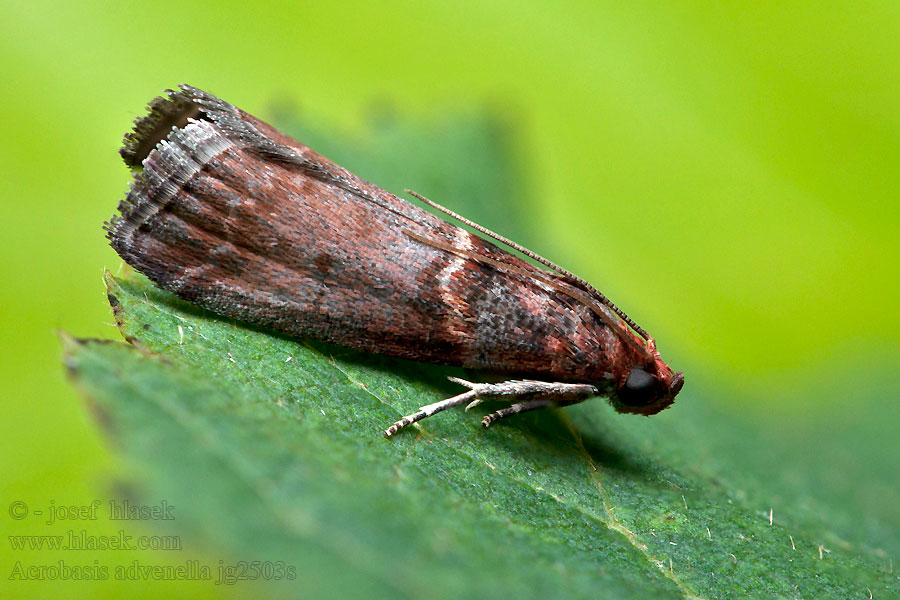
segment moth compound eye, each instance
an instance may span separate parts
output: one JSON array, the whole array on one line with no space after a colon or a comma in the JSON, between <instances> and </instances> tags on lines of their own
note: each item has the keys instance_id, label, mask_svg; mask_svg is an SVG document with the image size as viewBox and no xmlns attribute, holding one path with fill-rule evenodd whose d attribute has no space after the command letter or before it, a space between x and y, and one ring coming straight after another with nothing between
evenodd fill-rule
<instances>
[{"instance_id":1,"label":"moth compound eye","mask_svg":"<svg viewBox=\"0 0 900 600\"><path fill-rule=\"evenodd\" d=\"M660 386L657 378L641 368L633 368L630 372L625 383L618 391L616 395L621 403L626 406L635 407L647 405L657 400L660 392Z\"/></svg>"}]
</instances>

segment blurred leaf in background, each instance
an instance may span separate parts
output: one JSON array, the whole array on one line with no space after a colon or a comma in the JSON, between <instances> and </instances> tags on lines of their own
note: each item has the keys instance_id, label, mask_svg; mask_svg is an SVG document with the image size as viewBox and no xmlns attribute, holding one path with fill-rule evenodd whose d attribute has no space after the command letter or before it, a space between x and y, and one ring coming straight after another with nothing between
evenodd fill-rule
<instances>
[{"instance_id":1,"label":"blurred leaf in background","mask_svg":"<svg viewBox=\"0 0 900 600\"><path fill-rule=\"evenodd\" d=\"M547 597L594 597L598 588L610 597L853 597L875 589L880 595L900 592L883 548L879 529L864 533L855 518L862 506L833 492L826 479L804 490L769 476L771 455L757 463L759 437L785 431L784 425L752 427L716 410L696 392L687 406L650 420L617 415L597 401L572 411L573 417L535 414L516 425L480 432L477 416L458 411L444 420L440 416L395 439L383 440L379 431L400 416L452 393L439 368L364 355L331 346L299 342L240 328L190 307L139 278L121 282L108 275L108 293L123 335L143 351L161 352L167 364L114 344L67 342L67 364L116 443L142 476L130 486L138 504L165 497L180 508L176 531L226 562L242 560L277 565L314 595L348 597ZM487 143L484 134L500 130L487 119L461 119L440 131L443 144L424 161L408 160L407 176L443 197L465 178L472 212L489 203L499 181L517 181L503 145ZM323 139L323 150L375 180L390 180L390 155L405 156L430 136L389 126L388 147ZM806 453L818 433L793 431L790 438L764 444L782 451L811 484L828 452ZM746 440L748 449L710 461L707 454L735 440ZM876 465L849 465L842 475L857 481L868 478ZM884 489L884 507L900 504L900 492ZM295 580L278 578L275 583L292 590Z\"/></svg>"},{"instance_id":2,"label":"blurred leaf in background","mask_svg":"<svg viewBox=\"0 0 900 600\"><path fill-rule=\"evenodd\" d=\"M718 477L739 502L809 531L827 518L832 533L863 555L897 562L900 503L896 502L900 314L893 307L900 279L897 196L900 152L899 71L900 6L893 2L724 4L563 2L545 3L269 3L251 8L238 2L119 4L0 1L0 62L4 67L0 152L5 184L0 189L0 312L3 316L0 371L5 416L0 431L3 499L80 504L96 499L116 461L61 375L55 328L62 326L81 336L113 337L99 268L120 265L98 230L126 186L127 175L114 151L122 134L149 98L182 81L200 86L265 118L299 111L315 124L302 129L326 153L391 189L410 186L532 247L599 286L656 336L667 358L688 374L688 384L670 417L624 422L652 457L679 442L673 469ZM499 214L466 205L476 178L464 178L457 190L444 192L439 174L420 178L417 160L430 161L422 147L440 147L448 132L426 118L489 102L514 134L517 185L495 180L489 193ZM392 111L399 126L424 131L429 142L386 152L377 137L400 147L390 128L368 129L372 103ZM114 598L134 590L107 583L81 589ZM354 146L340 155L321 142L346 135ZM702 425L688 441L670 429ZM136 552L148 562L168 560L161 553ZM466 147L489 148L486 132ZM374 154L379 165L352 164ZM691 422L694 410L713 412Z\"/></svg>"}]
</instances>

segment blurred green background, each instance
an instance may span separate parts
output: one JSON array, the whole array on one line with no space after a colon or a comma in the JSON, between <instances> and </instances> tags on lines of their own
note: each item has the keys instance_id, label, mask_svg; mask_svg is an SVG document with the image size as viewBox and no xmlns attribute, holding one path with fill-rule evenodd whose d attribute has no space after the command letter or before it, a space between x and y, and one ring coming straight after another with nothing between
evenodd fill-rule
<instances>
[{"instance_id":1,"label":"blurred green background","mask_svg":"<svg viewBox=\"0 0 900 600\"><path fill-rule=\"evenodd\" d=\"M95 498L116 462L77 395L66 383L55 330L62 327L78 336L117 337L101 283L101 270L121 265L99 229L127 187L128 175L116 152L122 135L150 98L182 81L203 88L263 118L272 118L277 106L292 106L342 135L364 135L373 105L413 120L486 105L513 127L530 193L525 202L502 198L526 218L532 248L593 282L655 336L665 357L688 375L681 403L697 397L755 422L768 420L805 428L871 413L874 437L898 430L900 239L900 50L900 4L893 2L824 3L554 2L540 5L517 2L271 2L249 9L245 2L0 3L0 56L4 90L0 115L0 234L0 277L3 499L79 504ZM879 468L896 463L897 449L878 453ZM123 589L107 583L95 589L114 595ZM502 221L484 224L503 232ZM453 208L454 198L434 198Z\"/></svg>"}]
</instances>

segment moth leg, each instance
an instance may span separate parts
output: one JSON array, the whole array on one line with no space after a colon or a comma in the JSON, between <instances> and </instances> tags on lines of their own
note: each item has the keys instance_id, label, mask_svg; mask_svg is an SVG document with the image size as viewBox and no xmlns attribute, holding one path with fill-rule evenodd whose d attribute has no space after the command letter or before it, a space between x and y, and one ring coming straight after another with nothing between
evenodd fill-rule
<instances>
[{"instance_id":1,"label":"moth leg","mask_svg":"<svg viewBox=\"0 0 900 600\"><path fill-rule=\"evenodd\" d=\"M467 411L487 399L502 400L506 397L511 401L531 399L546 399L550 402L561 405L567 405L566 401L577 398L579 402L599 394L599 390L594 385L551 382L545 382L534 380L511 380L495 384L475 383L454 377L447 377L451 381L470 388L475 393L475 397L466 407Z\"/></svg>"},{"instance_id":2,"label":"moth leg","mask_svg":"<svg viewBox=\"0 0 900 600\"><path fill-rule=\"evenodd\" d=\"M470 402L475 398L476 393L473 389L456 396L428 405L419 408L418 412L405 416L396 422L384 431L384 436L389 437L409 425L423 419L449 408Z\"/></svg>"},{"instance_id":3,"label":"moth leg","mask_svg":"<svg viewBox=\"0 0 900 600\"><path fill-rule=\"evenodd\" d=\"M485 429L498 420L513 415L534 410L550 407L559 407L568 406L582 402L588 399L588 395L584 397L561 401L547 399L535 400L517 403L489 414L484 417L482 421L482 425Z\"/></svg>"},{"instance_id":4,"label":"moth leg","mask_svg":"<svg viewBox=\"0 0 900 600\"><path fill-rule=\"evenodd\" d=\"M482 424L486 427L495 420L516 413L552 405L563 406L576 403L597 395L599 391L595 386L587 384L557 383L528 380L514 380L498 383L475 383L454 377L448 377L452 381L469 388L469 391L433 404L421 407L416 413L403 417L383 432L387 438L407 426L451 407L468 403L467 409L478 404L485 399L500 399L507 398L513 401L527 399L531 400L519 403L487 416Z\"/></svg>"}]
</instances>

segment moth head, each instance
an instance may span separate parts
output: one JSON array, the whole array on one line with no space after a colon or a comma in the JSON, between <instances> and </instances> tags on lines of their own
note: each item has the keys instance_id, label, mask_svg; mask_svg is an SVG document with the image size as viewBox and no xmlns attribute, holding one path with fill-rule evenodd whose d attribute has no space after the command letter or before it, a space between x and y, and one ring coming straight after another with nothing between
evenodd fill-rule
<instances>
[{"instance_id":1,"label":"moth head","mask_svg":"<svg viewBox=\"0 0 900 600\"><path fill-rule=\"evenodd\" d=\"M637 366L633 367L610 398L613 405L618 412L637 414L648 416L655 414L671 405L684 383L684 378L682 372L674 372L659 359L653 365Z\"/></svg>"}]
</instances>

